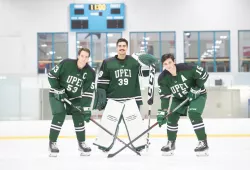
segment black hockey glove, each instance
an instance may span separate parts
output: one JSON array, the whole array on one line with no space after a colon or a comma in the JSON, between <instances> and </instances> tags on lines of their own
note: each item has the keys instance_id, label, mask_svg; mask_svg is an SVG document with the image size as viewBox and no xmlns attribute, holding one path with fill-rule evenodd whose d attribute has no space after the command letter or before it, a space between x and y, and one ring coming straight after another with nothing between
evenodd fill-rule
<instances>
[{"instance_id":1,"label":"black hockey glove","mask_svg":"<svg viewBox=\"0 0 250 170\"><path fill-rule=\"evenodd\" d=\"M106 91L104 89L98 88L97 89L95 92L95 97L93 106L93 110L99 109L98 110L100 111L104 109L106 105L107 100L106 97Z\"/></svg>"}]
</instances>

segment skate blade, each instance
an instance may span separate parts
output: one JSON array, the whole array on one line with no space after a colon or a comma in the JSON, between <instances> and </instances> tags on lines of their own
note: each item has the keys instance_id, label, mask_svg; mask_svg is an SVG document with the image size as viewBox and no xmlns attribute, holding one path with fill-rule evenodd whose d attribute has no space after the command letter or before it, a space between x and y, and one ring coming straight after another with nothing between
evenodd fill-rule
<instances>
[{"instance_id":1,"label":"skate blade","mask_svg":"<svg viewBox=\"0 0 250 170\"><path fill-rule=\"evenodd\" d=\"M80 156L90 156L90 153L88 152L82 152L81 151Z\"/></svg>"},{"instance_id":2,"label":"skate blade","mask_svg":"<svg viewBox=\"0 0 250 170\"><path fill-rule=\"evenodd\" d=\"M162 152L162 156L173 156L174 155L174 151L171 151L167 152Z\"/></svg>"},{"instance_id":3,"label":"skate blade","mask_svg":"<svg viewBox=\"0 0 250 170\"><path fill-rule=\"evenodd\" d=\"M200 152L196 152L196 156L199 157L205 157L209 156L208 151L209 150L207 150Z\"/></svg>"},{"instance_id":4,"label":"skate blade","mask_svg":"<svg viewBox=\"0 0 250 170\"><path fill-rule=\"evenodd\" d=\"M150 151L149 150L149 145L152 143L149 143L147 144L145 150L146 148L146 152Z\"/></svg>"},{"instance_id":5,"label":"skate blade","mask_svg":"<svg viewBox=\"0 0 250 170\"><path fill-rule=\"evenodd\" d=\"M88 152L78 151L80 152L80 156L90 156L90 152Z\"/></svg>"},{"instance_id":6,"label":"skate blade","mask_svg":"<svg viewBox=\"0 0 250 170\"><path fill-rule=\"evenodd\" d=\"M51 153L50 152L49 157L57 157L57 154L59 153Z\"/></svg>"},{"instance_id":7,"label":"skate blade","mask_svg":"<svg viewBox=\"0 0 250 170\"><path fill-rule=\"evenodd\" d=\"M109 151L106 151L99 149L100 150L102 154L106 155L109 154Z\"/></svg>"}]
</instances>

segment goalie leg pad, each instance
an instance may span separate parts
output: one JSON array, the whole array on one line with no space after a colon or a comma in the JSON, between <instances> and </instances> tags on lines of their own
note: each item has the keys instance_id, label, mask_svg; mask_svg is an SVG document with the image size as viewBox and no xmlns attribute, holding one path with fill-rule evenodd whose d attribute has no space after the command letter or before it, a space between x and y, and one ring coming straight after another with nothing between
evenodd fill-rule
<instances>
[{"instance_id":1,"label":"goalie leg pad","mask_svg":"<svg viewBox=\"0 0 250 170\"><path fill-rule=\"evenodd\" d=\"M120 118L124 108L124 104L113 100L109 99L106 106L102 116L101 123L102 126L104 127L113 134L115 135L116 131L117 131L117 127L119 123ZM100 146L98 147L101 148L109 150L113 146L114 138L114 137L104 131L105 130L100 129L97 136L96 140L94 143L94 145Z\"/></svg>"},{"instance_id":2,"label":"goalie leg pad","mask_svg":"<svg viewBox=\"0 0 250 170\"><path fill-rule=\"evenodd\" d=\"M123 113L124 122L126 126L128 133L129 137L131 141L141 134L145 129L143 122L143 120L137 105L135 99L133 99L125 102L125 107ZM136 148L142 147L146 145L146 134L140 138L134 142L133 141L133 146Z\"/></svg>"}]
</instances>

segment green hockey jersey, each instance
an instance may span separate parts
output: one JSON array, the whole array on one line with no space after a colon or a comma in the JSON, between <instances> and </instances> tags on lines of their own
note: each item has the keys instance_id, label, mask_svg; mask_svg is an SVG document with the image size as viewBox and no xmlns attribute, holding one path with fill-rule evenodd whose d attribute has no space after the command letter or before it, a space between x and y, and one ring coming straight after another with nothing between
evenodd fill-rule
<instances>
[{"instance_id":1,"label":"green hockey jersey","mask_svg":"<svg viewBox=\"0 0 250 170\"><path fill-rule=\"evenodd\" d=\"M53 95L54 90L57 89L65 89L65 91L69 98L69 100L72 100L78 98L83 98L84 100L83 105L84 103L84 107L90 107L92 101L94 89L95 89L95 72L87 63L84 68L80 69L79 69L77 65L77 60L71 59L65 59L53 68L48 74L48 79L51 86L50 93L50 95Z\"/></svg>"},{"instance_id":2,"label":"green hockey jersey","mask_svg":"<svg viewBox=\"0 0 250 170\"><path fill-rule=\"evenodd\" d=\"M191 87L197 87L201 88L201 94L205 94L206 92L206 88L205 90L204 84L209 76L208 74L202 67L198 66L192 66L182 63L176 65L177 76L172 76L171 73L166 70L165 70L160 74L158 78L159 92L160 97L162 102L167 104L171 95L176 99L178 99L182 100L186 99L187 95L190 90Z\"/></svg>"},{"instance_id":3,"label":"green hockey jersey","mask_svg":"<svg viewBox=\"0 0 250 170\"><path fill-rule=\"evenodd\" d=\"M118 101L125 101L134 98L139 106L140 105L142 104L142 100L139 81L139 75L141 75L142 74L140 64L131 56L127 55L124 60L117 59L117 54L115 57L109 58L104 60L100 69L98 76L97 87L100 88L105 89L107 97L107 99L112 99Z\"/></svg>"}]
</instances>

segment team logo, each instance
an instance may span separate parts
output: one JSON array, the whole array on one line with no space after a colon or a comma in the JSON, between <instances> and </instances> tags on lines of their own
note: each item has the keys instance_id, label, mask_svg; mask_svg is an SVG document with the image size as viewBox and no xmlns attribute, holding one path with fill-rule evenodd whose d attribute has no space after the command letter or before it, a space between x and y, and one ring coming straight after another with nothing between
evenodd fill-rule
<instances>
[{"instance_id":1,"label":"team logo","mask_svg":"<svg viewBox=\"0 0 250 170\"><path fill-rule=\"evenodd\" d=\"M154 81L155 71L156 73L155 65L151 65L150 68L149 78L148 93L148 104L151 105L153 104L154 87Z\"/></svg>"}]
</instances>

